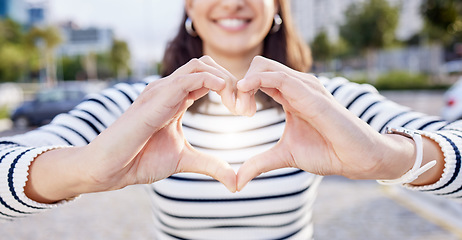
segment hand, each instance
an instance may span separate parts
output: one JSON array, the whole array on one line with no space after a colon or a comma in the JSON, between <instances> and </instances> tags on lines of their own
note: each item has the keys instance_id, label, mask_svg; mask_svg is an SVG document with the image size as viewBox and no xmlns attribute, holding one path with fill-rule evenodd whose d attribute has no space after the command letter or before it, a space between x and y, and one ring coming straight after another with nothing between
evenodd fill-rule
<instances>
[{"instance_id":1,"label":"hand","mask_svg":"<svg viewBox=\"0 0 462 240\"><path fill-rule=\"evenodd\" d=\"M236 189L236 176L234 171L226 162L195 150L185 139L182 132L181 119L187 108L196 100L202 97L211 90L220 93L229 106L234 107L233 91L225 91L234 87L235 79L225 70L208 57L192 60L167 77L155 81L149 84L136 100L119 119L92 141L89 145L78 148L61 149L47 152L38 157L31 166L29 182L26 188L26 195L35 195L44 202L51 202L74 196L83 193L105 191L123 188L128 185L152 183L179 172L194 172L208 175L223 183L233 193Z\"/></svg>"},{"instance_id":2,"label":"hand","mask_svg":"<svg viewBox=\"0 0 462 240\"><path fill-rule=\"evenodd\" d=\"M175 173L182 172L194 172L208 175L222 182L231 191L235 191L235 174L231 167L225 162L195 150L185 139L182 132L181 119L187 108L196 100L204 96L210 90L220 93L225 97L228 104L234 103L231 95L225 90L229 86L234 86L233 76L207 56L191 61L177 70L169 76L151 83L120 119L103 134L88 146L96 151L102 148L110 155L102 159L107 164L92 175L101 176L99 182L103 182L106 188L117 188L132 184L151 183L165 178Z\"/></svg>"},{"instance_id":3,"label":"hand","mask_svg":"<svg viewBox=\"0 0 462 240\"><path fill-rule=\"evenodd\" d=\"M286 127L280 140L273 148L252 158L244 163L238 171L238 190L242 189L250 180L262 173L279 168L292 167L299 168L318 175L329 175L334 174L341 175L351 178L376 178L398 176L411 166L405 167L398 173L389 171L382 160L400 156L409 159L413 158L413 143L403 137L389 137L380 134L337 102L317 78L312 75L295 71L279 63L260 57L256 57L244 79L238 82L237 87L238 91L237 98L240 104L237 105L237 113L251 115L255 113L253 94L260 89L282 105L286 114Z\"/></svg>"}]
</instances>

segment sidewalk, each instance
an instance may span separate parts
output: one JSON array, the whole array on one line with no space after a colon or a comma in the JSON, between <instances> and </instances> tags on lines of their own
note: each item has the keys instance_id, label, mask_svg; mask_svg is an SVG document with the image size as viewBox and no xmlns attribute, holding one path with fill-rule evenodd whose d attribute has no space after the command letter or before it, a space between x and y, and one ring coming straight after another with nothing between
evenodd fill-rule
<instances>
[{"instance_id":1,"label":"sidewalk","mask_svg":"<svg viewBox=\"0 0 462 240\"><path fill-rule=\"evenodd\" d=\"M12 125L12 123L10 119L0 119L0 132L10 129L11 129Z\"/></svg>"},{"instance_id":2,"label":"sidewalk","mask_svg":"<svg viewBox=\"0 0 462 240\"><path fill-rule=\"evenodd\" d=\"M342 177L334 176L330 176L325 178L321 184L318 198L314 206L314 222L315 239L320 240L329 240L333 239L338 240L399 240L453 240L460 239L451 232L434 223L423 218L394 200L390 198L384 187L373 181L350 180Z\"/></svg>"},{"instance_id":3,"label":"sidewalk","mask_svg":"<svg viewBox=\"0 0 462 240\"><path fill-rule=\"evenodd\" d=\"M314 231L316 240L455 240L459 238L439 226L428 221L389 198L380 185L373 181L357 181L335 176L326 177L321 184L319 194L314 206ZM132 240L154 239L151 208L147 194L142 186L132 186L118 191L85 195L74 202L48 212L15 221L0 224L1 239L16 240L72 240L89 239Z\"/></svg>"}]
</instances>

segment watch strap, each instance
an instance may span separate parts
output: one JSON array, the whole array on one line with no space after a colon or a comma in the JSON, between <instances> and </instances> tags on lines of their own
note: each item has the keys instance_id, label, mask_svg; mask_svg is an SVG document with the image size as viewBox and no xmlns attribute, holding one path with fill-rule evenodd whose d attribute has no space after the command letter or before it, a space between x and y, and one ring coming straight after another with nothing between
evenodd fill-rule
<instances>
[{"instance_id":1,"label":"watch strap","mask_svg":"<svg viewBox=\"0 0 462 240\"><path fill-rule=\"evenodd\" d=\"M436 160L431 161L426 164L422 167L423 151L423 144L421 135L419 132L403 128L394 128L386 127L386 134L398 134L410 138L415 142L416 148L416 159L414 164L412 168L407 172L399 178L391 180L377 180L378 183L385 185L391 185L411 183L416 179L422 174L431 168L436 164Z\"/></svg>"}]
</instances>

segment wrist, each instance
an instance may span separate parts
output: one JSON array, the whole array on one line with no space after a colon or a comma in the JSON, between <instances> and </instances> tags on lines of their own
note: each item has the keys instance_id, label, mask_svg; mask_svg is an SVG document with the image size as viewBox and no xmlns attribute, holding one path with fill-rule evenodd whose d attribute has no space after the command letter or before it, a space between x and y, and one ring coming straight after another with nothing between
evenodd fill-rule
<instances>
[{"instance_id":1,"label":"wrist","mask_svg":"<svg viewBox=\"0 0 462 240\"><path fill-rule=\"evenodd\" d=\"M428 144L424 147L424 141L422 137L420 132L415 131L402 128L395 129L393 128L387 128L386 133L395 135L399 136L403 136L413 141L414 157L414 162L411 169L407 171L401 176L397 178L392 178L392 180L378 180L379 183L387 185L400 184L423 183L427 183L428 179L428 176L433 176L434 171L430 171L437 163L440 158L430 153L439 152L441 151L433 151ZM401 155L400 159L403 163L407 163L409 160L409 158L404 157L408 155ZM424 159L424 149L430 149L426 151L426 156ZM389 159L393 162L397 162L397 159ZM425 143L429 143L426 139ZM396 167L397 164L392 164Z\"/></svg>"},{"instance_id":2,"label":"wrist","mask_svg":"<svg viewBox=\"0 0 462 240\"><path fill-rule=\"evenodd\" d=\"M382 157L380 166L377 171L371 179L385 180L388 179L395 179L399 178L408 172L413 166L415 162L416 158L416 146L415 142L411 139L397 134L382 134L386 143L385 146L386 146L382 152Z\"/></svg>"}]
</instances>

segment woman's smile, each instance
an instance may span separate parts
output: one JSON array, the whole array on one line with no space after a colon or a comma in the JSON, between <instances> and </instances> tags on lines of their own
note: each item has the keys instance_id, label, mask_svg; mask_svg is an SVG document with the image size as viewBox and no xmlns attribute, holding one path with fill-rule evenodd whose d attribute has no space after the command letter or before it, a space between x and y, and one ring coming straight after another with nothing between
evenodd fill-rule
<instances>
[{"instance_id":1,"label":"woman's smile","mask_svg":"<svg viewBox=\"0 0 462 240\"><path fill-rule=\"evenodd\" d=\"M226 31L230 31L234 32L235 31L239 31L244 29L249 25L251 21L250 19L236 18L224 18L213 21L218 25L218 26Z\"/></svg>"}]
</instances>

